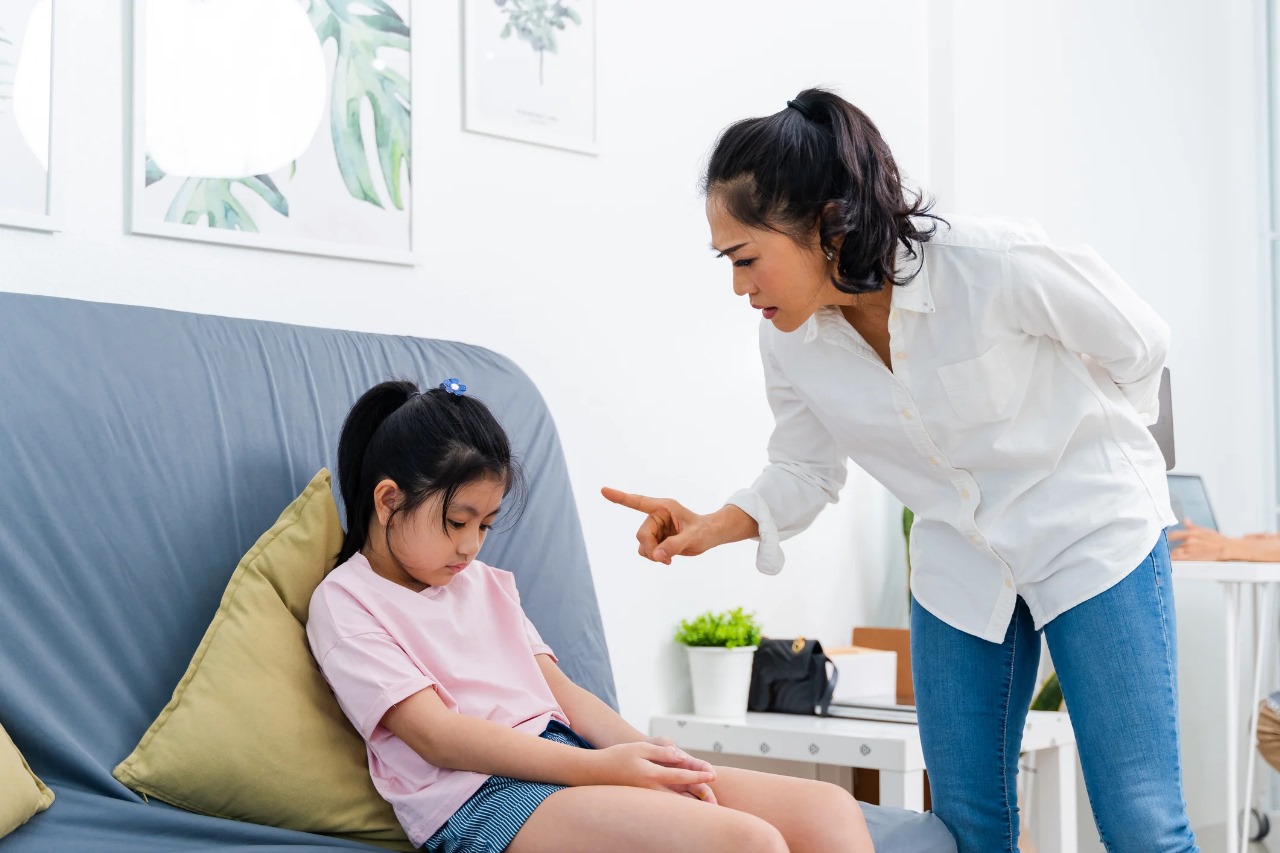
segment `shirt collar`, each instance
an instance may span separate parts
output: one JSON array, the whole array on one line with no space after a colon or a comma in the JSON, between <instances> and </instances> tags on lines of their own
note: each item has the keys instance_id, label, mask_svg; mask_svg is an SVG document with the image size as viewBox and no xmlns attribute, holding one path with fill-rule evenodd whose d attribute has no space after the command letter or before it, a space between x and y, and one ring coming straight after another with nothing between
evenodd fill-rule
<instances>
[{"instance_id":1,"label":"shirt collar","mask_svg":"<svg viewBox=\"0 0 1280 853\"><path fill-rule=\"evenodd\" d=\"M892 308L922 313L933 313L935 309L930 286L924 245L913 242L912 247L916 254L912 257L906 248L900 245L897 254L896 272L907 271L914 271L914 275L907 284L893 287Z\"/></svg>"},{"instance_id":2,"label":"shirt collar","mask_svg":"<svg viewBox=\"0 0 1280 853\"><path fill-rule=\"evenodd\" d=\"M912 243L917 256L911 257L906 248L899 245L895 270L915 270L914 275L906 285L894 285L891 304L893 308L921 313L933 313L935 309L930 287L923 244ZM818 338L822 325L842 318L836 306L822 306L808 319L804 327L804 343L809 343Z\"/></svg>"}]
</instances>

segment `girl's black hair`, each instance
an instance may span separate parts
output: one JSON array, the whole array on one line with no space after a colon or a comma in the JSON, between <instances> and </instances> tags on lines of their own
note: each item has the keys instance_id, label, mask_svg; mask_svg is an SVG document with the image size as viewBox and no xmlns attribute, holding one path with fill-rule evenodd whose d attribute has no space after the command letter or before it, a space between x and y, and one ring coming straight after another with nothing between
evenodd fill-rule
<instances>
[{"instance_id":1,"label":"girl's black hair","mask_svg":"<svg viewBox=\"0 0 1280 853\"><path fill-rule=\"evenodd\" d=\"M842 292L856 294L879 291L887 281L905 285L916 271L895 270L896 246L901 243L910 259L918 255L912 243L927 243L935 233L936 223L921 228L911 217L943 220L929 212L933 204L921 194L908 198L890 150L872 121L860 109L832 92L812 87L801 92L781 111L770 116L741 120L725 130L715 145L703 183L704 194L717 196L736 220L746 225L786 234L802 245L810 245L816 227L821 251L839 259L831 282Z\"/></svg>"},{"instance_id":2,"label":"girl's black hair","mask_svg":"<svg viewBox=\"0 0 1280 853\"><path fill-rule=\"evenodd\" d=\"M506 517L518 516L525 497L523 472L512 454L508 436L486 405L470 395L455 395L437 387L420 393L417 385L409 381L387 381L367 390L351 408L343 425L338 447L338 477L347 517L347 529L337 562L345 562L365 546L374 509L374 488L385 478L393 481L405 497L391 515L410 514L434 496L441 495L441 527L446 525L445 513L458 489L478 480L494 477L504 483L504 496L515 498L515 505L507 507Z\"/></svg>"}]
</instances>

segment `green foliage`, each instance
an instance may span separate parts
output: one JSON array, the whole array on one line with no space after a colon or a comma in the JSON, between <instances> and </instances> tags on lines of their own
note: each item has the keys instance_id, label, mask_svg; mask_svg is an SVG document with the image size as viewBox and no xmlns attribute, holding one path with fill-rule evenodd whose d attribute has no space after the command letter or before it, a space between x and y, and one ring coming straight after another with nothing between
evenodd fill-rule
<instances>
[{"instance_id":1,"label":"green foliage","mask_svg":"<svg viewBox=\"0 0 1280 853\"><path fill-rule=\"evenodd\" d=\"M507 20L500 34L501 38L509 38L513 33L520 39L529 43L531 47L539 56L539 82L542 83L542 60L544 53L557 53L556 31L566 31L567 21L580 26L582 22L581 16L562 0L495 0Z\"/></svg>"},{"instance_id":2,"label":"green foliage","mask_svg":"<svg viewBox=\"0 0 1280 853\"><path fill-rule=\"evenodd\" d=\"M746 613L740 607L720 613L708 611L691 620L683 620L675 636L675 641L688 646L719 647L731 648L757 646L761 638L761 629L753 614Z\"/></svg>"},{"instance_id":3,"label":"green foliage","mask_svg":"<svg viewBox=\"0 0 1280 853\"><path fill-rule=\"evenodd\" d=\"M1051 672L1032 701L1029 710L1038 711L1061 711L1064 703L1064 696L1056 672Z\"/></svg>"},{"instance_id":4,"label":"green foliage","mask_svg":"<svg viewBox=\"0 0 1280 853\"><path fill-rule=\"evenodd\" d=\"M210 227L257 233L258 229L248 212L231 191L238 184L248 188L259 195L279 213L288 217L289 210L287 201L269 176L260 175L239 179L187 178L165 215L166 221L200 225L202 221ZM151 172L149 167L147 179L150 183Z\"/></svg>"},{"instance_id":5,"label":"green foliage","mask_svg":"<svg viewBox=\"0 0 1280 853\"><path fill-rule=\"evenodd\" d=\"M145 186L148 187L166 177L166 173L162 170L148 154L145 159Z\"/></svg>"},{"instance_id":6,"label":"green foliage","mask_svg":"<svg viewBox=\"0 0 1280 853\"><path fill-rule=\"evenodd\" d=\"M374 13L360 16L351 12L347 0L312 0L308 15L322 45L332 39L337 46L337 60L333 75L330 108L330 127L340 173L352 197L385 208L369 170L366 149L373 145L392 206L404 210L401 169L407 165L411 177L411 82L378 56L380 50L410 51L409 27L384 0L362 0ZM365 140L360 124L361 107L366 100L372 107L375 140Z\"/></svg>"}]
</instances>

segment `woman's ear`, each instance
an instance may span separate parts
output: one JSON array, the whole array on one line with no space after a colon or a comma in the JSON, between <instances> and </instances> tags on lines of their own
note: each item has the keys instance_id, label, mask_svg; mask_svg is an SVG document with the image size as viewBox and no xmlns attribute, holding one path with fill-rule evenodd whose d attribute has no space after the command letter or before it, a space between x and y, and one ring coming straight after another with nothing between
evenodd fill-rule
<instances>
[{"instance_id":1,"label":"woman's ear","mask_svg":"<svg viewBox=\"0 0 1280 853\"><path fill-rule=\"evenodd\" d=\"M841 217L840 205L834 201L828 201L822 206L818 224L819 234L826 230L827 225L837 222ZM832 239L833 248L836 255L840 252L845 236L845 232L842 227Z\"/></svg>"},{"instance_id":2,"label":"woman's ear","mask_svg":"<svg viewBox=\"0 0 1280 853\"><path fill-rule=\"evenodd\" d=\"M375 512L379 522L384 528L388 525L390 517L399 506L402 500L400 490L394 481L388 478L384 478L375 486L373 494Z\"/></svg>"}]
</instances>

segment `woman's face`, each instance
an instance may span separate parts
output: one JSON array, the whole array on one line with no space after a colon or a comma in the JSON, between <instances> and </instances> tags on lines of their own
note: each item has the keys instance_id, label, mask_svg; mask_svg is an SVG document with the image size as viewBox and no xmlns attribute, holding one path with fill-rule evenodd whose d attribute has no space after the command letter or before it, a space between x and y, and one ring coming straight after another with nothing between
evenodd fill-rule
<instances>
[{"instance_id":1,"label":"woman's face","mask_svg":"<svg viewBox=\"0 0 1280 853\"><path fill-rule=\"evenodd\" d=\"M733 290L738 295L747 297L753 309L760 310L764 318L771 321L779 331L790 332L800 328L821 306L854 304L854 298L837 290L831 282L832 262L827 260L818 244L816 223L811 243L803 247L788 235L745 225L734 218L726 209L717 194L711 193L705 205L711 233L711 248L731 260Z\"/></svg>"}]
</instances>

